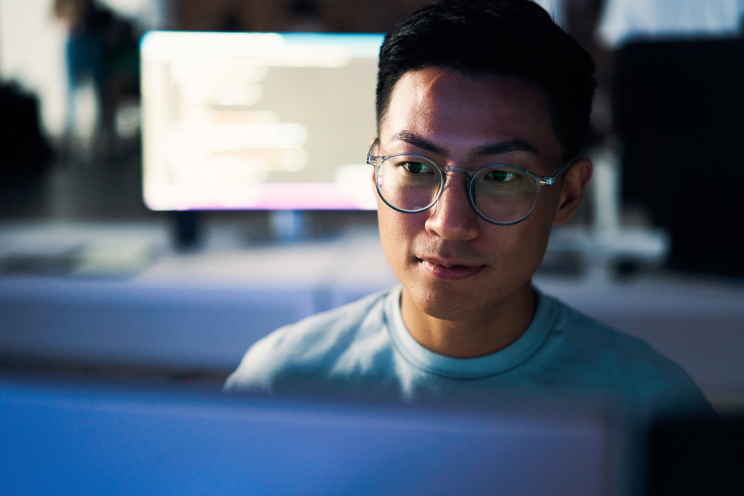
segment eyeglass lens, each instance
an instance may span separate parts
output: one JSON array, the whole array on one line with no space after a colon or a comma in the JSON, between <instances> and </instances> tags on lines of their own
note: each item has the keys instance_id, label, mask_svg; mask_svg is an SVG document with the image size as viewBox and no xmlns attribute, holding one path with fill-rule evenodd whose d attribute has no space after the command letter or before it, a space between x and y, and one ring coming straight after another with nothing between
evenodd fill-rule
<instances>
[{"instance_id":1,"label":"eyeglass lens","mask_svg":"<svg viewBox=\"0 0 744 496\"><path fill-rule=\"evenodd\" d=\"M470 194L479 213L491 221L502 223L510 223L520 220L530 213L535 204L537 196L537 185L530 175L513 168L500 166L493 166L481 170L473 177ZM420 156L398 155L384 160L377 171L377 187L384 200L396 209L411 212L423 210L433 205L439 195L444 183L441 169L432 162Z\"/></svg>"}]
</instances>

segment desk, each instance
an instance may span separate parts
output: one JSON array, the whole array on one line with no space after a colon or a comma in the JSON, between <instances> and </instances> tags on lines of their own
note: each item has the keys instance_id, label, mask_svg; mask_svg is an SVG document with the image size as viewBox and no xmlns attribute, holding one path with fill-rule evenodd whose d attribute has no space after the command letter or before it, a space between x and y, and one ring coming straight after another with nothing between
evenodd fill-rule
<instances>
[{"instance_id":1,"label":"desk","mask_svg":"<svg viewBox=\"0 0 744 496\"><path fill-rule=\"evenodd\" d=\"M233 371L250 345L276 328L354 300L397 283L384 258L376 231L362 228L334 238L285 244L258 243L250 247L214 246L189 253L178 253L159 242L154 230L149 234L154 255L148 263L128 275L95 276L88 272L59 275L5 274L0 280L0 357L191 369ZM642 338L686 369L711 399L744 395L744 282L655 274L642 275L633 282L615 283L602 279L551 276L538 274L534 283L547 293L616 328ZM148 233L129 231L117 238L124 244L141 242ZM133 248L122 253L136 253Z\"/></svg>"}]
</instances>

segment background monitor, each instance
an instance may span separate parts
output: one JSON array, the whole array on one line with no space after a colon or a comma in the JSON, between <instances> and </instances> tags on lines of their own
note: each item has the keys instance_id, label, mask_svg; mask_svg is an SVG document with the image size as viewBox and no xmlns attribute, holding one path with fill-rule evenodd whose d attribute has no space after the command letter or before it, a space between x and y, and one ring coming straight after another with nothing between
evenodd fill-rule
<instances>
[{"instance_id":1,"label":"background monitor","mask_svg":"<svg viewBox=\"0 0 744 496\"><path fill-rule=\"evenodd\" d=\"M145 205L154 210L258 209L263 210L376 209L371 167L364 162L370 139L376 135L374 106L378 53L384 36L369 34L319 34L152 32L145 35L141 44L143 128L143 183Z\"/></svg>"}]
</instances>

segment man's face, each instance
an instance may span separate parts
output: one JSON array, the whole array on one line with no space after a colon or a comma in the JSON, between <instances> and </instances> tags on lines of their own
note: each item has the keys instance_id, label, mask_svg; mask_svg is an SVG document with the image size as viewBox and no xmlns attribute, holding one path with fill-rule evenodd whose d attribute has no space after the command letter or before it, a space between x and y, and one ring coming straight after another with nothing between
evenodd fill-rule
<instances>
[{"instance_id":1,"label":"man's face","mask_svg":"<svg viewBox=\"0 0 744 496\"><path fill-rule=\"evenodd\" d=\"M480 218L471 207L465 186L467 178L466 174L449 171L443 195L431 209L417 214L407 214L394 211L378 198L379 229L386 258L403 286L404 294L419 310L432 317L454 321L475 317L506 303L515 292L530 287L532 276L542 261L552 224L566 219L557 219L556 214L561 195L561 183L542 189L538 204L530 216L518 224L507 226L493 225ZM553 175L560 166L561 148L552 131L546 96L541 91L518 81L496 76L471 77L443 68L426 68L406 73L394 87L387 113L380 125L380 155L414 153L428 156L441 165L475 170L494 163L514 165L543 176Z\"/></svg>"}]
</instances>

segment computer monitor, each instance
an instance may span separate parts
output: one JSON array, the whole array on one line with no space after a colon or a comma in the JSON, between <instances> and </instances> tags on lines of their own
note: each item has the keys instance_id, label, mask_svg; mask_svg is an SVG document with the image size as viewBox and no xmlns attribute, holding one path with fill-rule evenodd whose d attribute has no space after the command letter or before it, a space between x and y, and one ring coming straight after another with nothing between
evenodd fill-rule
<instances>
[{"instance_id":1,"label":"computer monitor","mask_svg":"<svg viewBox=\"0 0 744 496\"><path fill-rule=\"evenodd\" d=\"M587 496L616 494L619 477L618 452L611 422L587 412L585 405L576 405L573 412L551 407L539 410L502 398L502 411L479 411L471 409L337 401L303 398L269 399L198 395L163 391L52 384L31 384L0 379L0 492L5 495L28 494L72 494L243 495L437 495L546 495Z\"/></svg>"},{"instance_id":2,"label":"computer monitor","mask_svg":"<svg viewBox=\"0 0 744 496\"><path fill-rule=\"evenodd\" d=\"M364 162L369 142L375 135L375 93L378 53L384 36L372 34L300 34L181 32L150 32L142 39L143 191L145 204L152 210L355 210L376 208L371 167Z\"/></svg>"}]
</instances>

